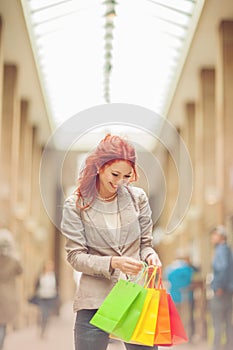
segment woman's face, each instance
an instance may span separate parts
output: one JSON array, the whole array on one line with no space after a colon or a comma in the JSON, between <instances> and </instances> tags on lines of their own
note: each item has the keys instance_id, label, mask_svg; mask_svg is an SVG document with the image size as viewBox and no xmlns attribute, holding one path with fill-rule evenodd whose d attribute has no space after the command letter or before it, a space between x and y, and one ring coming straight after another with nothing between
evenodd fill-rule
<instances>
[{"instance_id":1,"label":"woman's face","mask_svg":"<svg viewBox=\"0 0 233 350\"><path fill-rule=\"evenodd\" d=\"M108 165L99 170L99 194L104 198L108 197L114 194L117 190L118 185L122 184L124 181L124 183L128 183L132 178L134 174L134 172L132 166L126 161L117 161L109 165Z\"/></svg>"}]
</instances>

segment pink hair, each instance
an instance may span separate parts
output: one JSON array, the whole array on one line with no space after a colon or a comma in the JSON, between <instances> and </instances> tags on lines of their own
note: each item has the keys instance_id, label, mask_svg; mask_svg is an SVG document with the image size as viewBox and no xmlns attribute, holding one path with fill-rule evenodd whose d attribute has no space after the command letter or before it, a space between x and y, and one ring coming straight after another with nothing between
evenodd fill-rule
<instances>
[{"instance_id":1,"label":"pink hair","mask_svg":"<svg viewBox=\"0 0 233 350\"><path fill-rule=\"evenodd\" d=\"M100 141L100 142L92 153L87 157L83 168L80 173L78 181L78 186L75 192L78 197L77 202L77 206L81 209L86 209L92 204L95 199L97 194L98 176L99 170L101 170L117 161L124 160L128 162L132 166L134 174L133 178L130 181L132 182L137 180L138 176L136 169L136 155L134 147L129 143L125 140L119 136L107 134L104 139ZM85 199L86 204L80 205L80 199Z\"/></svg>"}]
</instances>

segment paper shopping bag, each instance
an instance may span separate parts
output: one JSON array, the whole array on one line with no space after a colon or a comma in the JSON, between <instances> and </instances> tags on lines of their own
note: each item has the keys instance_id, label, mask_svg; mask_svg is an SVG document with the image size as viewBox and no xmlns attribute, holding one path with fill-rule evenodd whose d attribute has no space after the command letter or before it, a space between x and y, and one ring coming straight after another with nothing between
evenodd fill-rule
<instances>
[{"instance_id":1,"label":"paper shopping bag","mask_svg":"<svg viewBox=\"0 0 233 350\"><path fill-rule=\"evenodd\" d=\"M171 333L172 337L171 341L171 345L176 345L187 342L188 340L182 321L180 317L177 309L173 300L172 299L170 294L167 295L168 300L170 317Z\"/></svg>"},{"instance_id":2,"label":"paper shopping bag","mask_svg":"<svg viewBox=\"0 0 233 350\"><path fill-rule=\"evenodd\" d=\"M129 340L135 328L141 312L147 293L146 289L142 286L136 283L120 279L117 283L113 288L104 301L91 320L90 323L95 326L124 340Z\"/></svg>"},{"instance_id":3,"label":"paper shopping bag","mask_svg":"<svg viewBox=\"0 0 233 350\"><path fill-rule=\"evenodd\" d=\"M154 344L154 338L157 320L159 303L160 294L158 290L152 289L148 288L150 289L147 289L147 296L145 301L144 306L137 324L132 336L131 339L132 342L139 343L144 345L153 346Z\"/></svg>"},{"instance_id":4,"label":"paper shopping bag","mask_svg":"<svg viewBox=\"0 0 233 350\"><path fill-rule=\"evenodd\" d=\"M158 289L160 295L158 311L157 323L155 332L154 343L156 345L164 345L171 344L171 338L172 340L171 334L170 315L169 310L169 306L168 302L167 293L165 289Z\"/></svg>"},{"instance_id":5,"label":"paper shopping bag","mask_svg":"<svg viewBox=\"0 0 233 350\"><path fill-rule=\"evenodd\" d=\"M145 301L147 294L147 290L143 288L140 292L136 298L127 310L122 318L117 324L113 331L112 332L113 335L127 342L131 339L133 333L141 314Z\"/></svg>"}]
</instances>

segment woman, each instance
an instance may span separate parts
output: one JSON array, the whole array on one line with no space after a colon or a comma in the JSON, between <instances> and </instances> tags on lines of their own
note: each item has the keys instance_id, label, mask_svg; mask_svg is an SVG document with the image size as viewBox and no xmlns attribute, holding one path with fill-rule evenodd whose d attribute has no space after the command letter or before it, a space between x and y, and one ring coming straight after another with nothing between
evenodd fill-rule
<instances>
[{"instance_id":1,"label":"woman","mask_svg":"<svg viewBox=\"0 0 233 350\"><path fill-rule=\"evenodd\" d=\"M15 243L12 235L10 231L6 229L1 229L0 232L0 349L3 349L4 340L5 340L7 324L13 322L18 313L19 309L19 295L17 287L16 277L22 273L22 266L17 255L15 247Z\"/></svg>"},{"instance_id":2,"label":"woman","mask_svg":"<svg viewBox=\"0 0 233 350\"><path fill-rule=\"evenodd\" d=\"M54 269L54 262L51 260L49 260L44 263L42 271L39 276L36 282L35 287L36 303L40 310L40 322L39 322L41 334L39 335L43 338L45 334L48 325L49 319L52 313L55 313L58 306L58 284L56 276Z\"/></svg>"},{"instance_id":3,"label":"woman","mask_svg":"<svg viewBox=\"0 0 233 350\"><path fill-rule=\"evenodd\" d=\"M161 265L160 259L152 247L152 227L151 212L146 194L142 189L130 186L130 182L137 181L136 156L134 147L121 137L108 134L97 146L95 150L88 156L80 175L76 192L65 200L61 229L67 240L66 244L67 258L69 262L75 270L82 272L79 286L74 301L74 310L77 314L75 326L75 350L103 350L107 348L110 335L88 323L120 277L127 279L127 275L136 275L142 270L142 260L151 265ZM136 350L152 349L151 347L129 344L125 344L127 349ZM153 349L157 349L156 345Z\"/></svg>"}]
</instances>

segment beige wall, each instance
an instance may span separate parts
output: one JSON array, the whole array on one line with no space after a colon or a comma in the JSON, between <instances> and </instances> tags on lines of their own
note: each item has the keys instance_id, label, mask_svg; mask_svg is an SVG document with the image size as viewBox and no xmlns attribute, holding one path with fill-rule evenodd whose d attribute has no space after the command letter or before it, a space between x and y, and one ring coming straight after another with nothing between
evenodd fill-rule
<instances>
[{"instance_id":1,"label":"beige wall","mask_svg":"<svg viewBox=\"0 0 233 350\"><path fill-rule=\"evenodd\" d=\"M200 265L204 278L211 269L212 248L210 242L209 232L215 225L222 224L227 225L229 236L229 241L232 245L233 230L232 223L233 210L232 206L233 178L233 161L232 143L233 127L232 119L233 111L233 65L233 20L223 20L219 22L215 33L218 44L216 51L216 66L201 66L197 74L199 83L197 96L196 100L187 100L184 104L184 119L179 127L190 154L194 173L193 193L188 213L184 217L182 224L174 233L169 236L165 235L163 241L159 246L165 265L174 258L177 248L185 250ZM170 212L169 205L177 194L177 184L175 180L169 157L164 169L166 175L168 192L165 210L160 220L160 224L166 221L167 211Z\"/></svg>"},{"instance_id":2,"label":"beige wall","mask_svg":"<svg viewBox=\"0 0 233 350\"><path fill-rule=\"evenodd\" d=\"M0 32L0 146L0 162L1 166L0 177L0 228L7 228L12 231L16 241L23 265L24 271L19 280L21 311L15 321L14 327L22 327L35 321L35 309L27 304L27 299L33 292L35 281L44 261L48 259L55 259L58 275L72 276L70 269L66 271L66 264L61 268L60 260L64 261L64 242L61 243L60 234L47 214L41 199L41 191L39 180L40 164L43 146L39 136L39 126L32 122L35 116L30 115L34 109L30 107L33 101L26 99L20 87L19 81L23 79L21 72L17 64L7 61L4 54L4 32L5 26L0 25ZM49 211L56 214L57 206L56 198L57 184L57 179L51 176L46 179L46 186L48 198L52 198L49 204ZM74 284L71 277L69 285L65 278L61 284L61 298L70 298L73 293ZM51 154L51 161L49 167L56 166L56 155ZM69 286L69 294L66 287L63 293L63 285Z\"/></svg>"}]
</instances>

